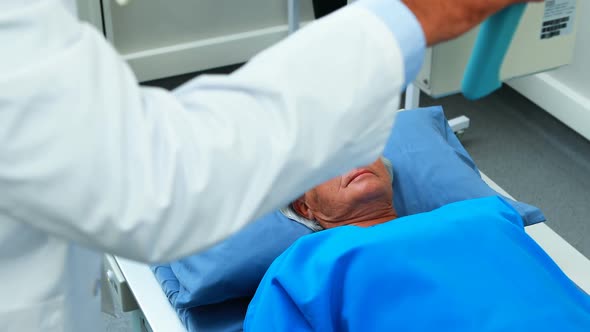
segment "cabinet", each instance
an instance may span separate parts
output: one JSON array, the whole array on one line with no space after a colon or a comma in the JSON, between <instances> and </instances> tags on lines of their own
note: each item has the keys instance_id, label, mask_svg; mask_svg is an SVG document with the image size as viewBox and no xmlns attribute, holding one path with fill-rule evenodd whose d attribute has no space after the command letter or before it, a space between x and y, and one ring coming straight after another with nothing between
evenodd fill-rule
<instances>
[{"instance_id":1,"label":"cabinet","mask_svg":"<svg viewBox=\"0 0 590 332\"><path fill-rule=\"evenodd\" d=\"M78 0L78 10L81 19L88 21L104 33L106 37L128 62L140 81L144 81L244 62L257 53L285 37L288 33L287 0L250 0L246 1L230 0L131 0L123 7L113 0ZM301 0L299 9L302 23L313 19L313 12L311 0Z\"/></svg>"}]
</instances>

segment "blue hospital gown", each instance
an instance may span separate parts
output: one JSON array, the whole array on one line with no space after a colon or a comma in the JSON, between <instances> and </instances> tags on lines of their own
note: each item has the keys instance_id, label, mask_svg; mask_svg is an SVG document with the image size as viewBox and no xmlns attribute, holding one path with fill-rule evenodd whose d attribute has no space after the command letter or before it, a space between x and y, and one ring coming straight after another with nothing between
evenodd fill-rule
<instances>
[{"instance_id":1,"label":"blue hospital gown","mask_svg":"<svg viewBox=\"0 0 590 332\"><path fill-rule=\"evenodd\" d=\"M402 218L369 228L348 226L320 232L300 239L271 264L249 307L244 327L248 331L590 331L590 298L571 281L524 231L522 218L498 196L455 203L431 212Z\"/></svg>"}]
</instances>

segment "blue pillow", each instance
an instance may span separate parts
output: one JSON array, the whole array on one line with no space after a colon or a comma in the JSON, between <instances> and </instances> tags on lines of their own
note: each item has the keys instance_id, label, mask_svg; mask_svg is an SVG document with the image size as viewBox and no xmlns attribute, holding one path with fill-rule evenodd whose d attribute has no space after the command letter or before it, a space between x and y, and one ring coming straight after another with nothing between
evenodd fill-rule
<instances>
[{"instance_id":1,"label":"blue pillow","mask_svg":"<svg viewBox=\"0 0 590 332\"><path fill-rule=\"evenodd\" d=\"M424 212L428 212L450 203L477 198L500 195L481 179L479 171L471 157L461 144L449 126L443 112L442 106L432 107L400 112L398 115L383 155L392 162L394 173L394 204L399 216L411 215ZM505 198L517 210L523 219L526 227L546 220L543 214L537 207Z\"/></svg>"},{"instance_id":2,"label":"blue pillow","mask_svg":"<svg viewBox=\"0 0 590 332\"><path fill-rule=\"evenodd\" d=\"M499 195L480 178L477 167L448 126L441 107L399 112L392 133L383 155L391 160L394 168L394 201L399 217L429 211L450 203L475 198ZM223 302L233 299L252 296L265 272L275 258L300 237L313 232L309 229L284 217L280 212L273 212L253 223L225 241L202 253L170 263L170 268L178 280L179 284L169 298L176 309L184 309ZM522 203L510 201L528 225L545 220L543 214L536 208ZM165 289L172 282L161 283Z\"/></svg>"},{"instance_id":3,"label":"blue pillow","mask_svg":"<svg viewBox=\"0 0 590 332\"><path fill-rule=\"evenodd\" d=\"M241 231L224 241L204 252L170 263L170 267L179 281L179 290L172 303L176 309L186 308L222 302L231 299L252 296L264 274L274 259L299 238L313 232L309 228L285 218L280 212L275 211L247 226Z\"/></svg>"}]
</instances>

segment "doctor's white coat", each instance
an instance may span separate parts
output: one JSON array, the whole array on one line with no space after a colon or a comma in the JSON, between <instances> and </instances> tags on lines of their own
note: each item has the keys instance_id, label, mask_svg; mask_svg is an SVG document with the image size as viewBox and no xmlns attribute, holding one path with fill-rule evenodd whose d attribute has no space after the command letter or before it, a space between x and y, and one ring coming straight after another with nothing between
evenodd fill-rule
<instances>
[{"instance_id":1,"label":"doctor's white coat","mask_svg":"<svg viewBox=\"0 0 590 332\"><path fill-rule=\"evenodd\" d=\"M404 72L400 47L389 30L377 17L362 8L351 7L314 24L255 57L250 63L231 76L203 76L170 93L156 88L140 88L128 67L97 31L75 19L59 0L4 0L0 2L0 210L0 331L101 331L97 285L101 251L147 262L170 260L207 248L261 215L283 205L314 185L353 168L370 163L379 156L393 123Z\"/></svg>"}]
</instances>

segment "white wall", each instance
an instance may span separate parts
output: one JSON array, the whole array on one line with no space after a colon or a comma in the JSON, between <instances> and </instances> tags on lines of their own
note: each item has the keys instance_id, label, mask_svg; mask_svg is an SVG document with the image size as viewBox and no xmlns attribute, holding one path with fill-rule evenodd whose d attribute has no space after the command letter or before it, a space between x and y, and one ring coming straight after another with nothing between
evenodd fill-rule
<instances>
[{"instance_id":1,"label":"white wall","mask_svg":"<svg viewBox=\"0 0 590 332\"><path fill-rule=\"evenodd\" d=\"M590 140L590 0L579 0L577 15L577 37L573 62L571 65L553 71L519 79L508 82L511 86L544 109L585 137Z\"/></svg>"}]
</instances>

